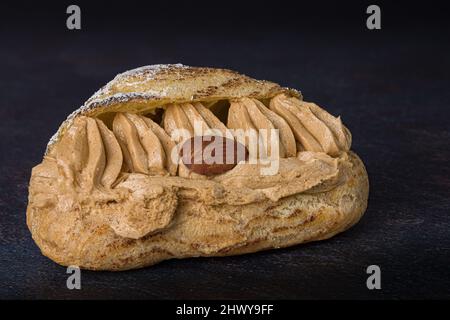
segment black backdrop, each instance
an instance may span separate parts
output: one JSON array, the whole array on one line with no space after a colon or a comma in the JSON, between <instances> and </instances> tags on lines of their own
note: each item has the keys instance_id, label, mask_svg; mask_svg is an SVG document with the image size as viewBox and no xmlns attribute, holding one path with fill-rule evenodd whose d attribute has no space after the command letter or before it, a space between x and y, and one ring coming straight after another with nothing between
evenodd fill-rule
<instances>
[{"instance_id":1,"label":"black backdrop","mask_svg":"<svg viewBox=\"0 0 450 320\"><path fill-rule=\"evenodd\" d=\"M0 298L204 298L276 298L360 298L367 299L418 298L450 298L449 176L450 122L448 118L450 75L448 10L443 2L376 2L382 9L382 30L370 31L365 27L366 9L370 2L347 1L343 4L335 1L292 2L280 1L229 1L149 2L128 1L119 3L77 1L82 11L82 31L68 31L65 26L67 2L41 2L3 4L0 13L0 147ZM32 240L25 224L27 186L31 168L40 161L48 140L65 117L117 73L140 65L177 62L190 65L225 67L302 90L306 100L315 101L334 114L339 114L353 133L353 148L366 163L371 183L369 208L360 223L347 232L327 241L237 257L198 259L164 262L154 267L121 273L82 272L82 291L66 290L66 270L41 255ZM366 287L366 266L378 264L382 271L382 290L369 291Z\"/></svg>"}]
</instances>

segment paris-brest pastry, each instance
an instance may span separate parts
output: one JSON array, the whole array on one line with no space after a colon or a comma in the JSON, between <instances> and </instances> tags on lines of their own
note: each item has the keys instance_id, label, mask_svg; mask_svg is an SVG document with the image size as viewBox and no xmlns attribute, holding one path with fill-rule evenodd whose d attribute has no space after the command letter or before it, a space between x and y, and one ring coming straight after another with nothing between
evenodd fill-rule
<instances>
[{"instance_id":1,"label":"paris-brest pastry","mask_svg":"<svg viewBox=\"0 0 450 320\"><path fill-rule=\"evenodd\" d=\"M33 168L29 188L27 223L34 239L44 255L62 265L73 265L92 270L123 270L149 266L166 259L205 256L228 256L284 247L328 238L351 227L360 219L366 209L369 189L367 173L361 160L351 149L351 134L341 121L314 103L305 102L299 92L268 81L256 80L233 71L222 69L189 67L178 64L146 66L120 74L97 92L65 120L50 141L42 162Z\"/></svg>"}]
</instances>

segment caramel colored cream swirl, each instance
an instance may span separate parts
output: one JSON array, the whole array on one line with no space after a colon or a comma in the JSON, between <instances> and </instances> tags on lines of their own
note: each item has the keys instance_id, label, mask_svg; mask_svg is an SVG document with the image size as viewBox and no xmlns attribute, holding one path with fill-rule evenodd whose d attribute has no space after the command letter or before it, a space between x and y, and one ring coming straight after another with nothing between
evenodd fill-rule
<instances>
[{"instance_id":1,"label":"caramel colored cream swirl","mask_svg":"<svg viewBox=\"0 0 450 320\"><path fill-rule=\"evenodd\" d=\"M84 187L90 189L94 187L101 187L110 188L117 178L122 168L123 156L119 145L114 135L106 126L103 122L97 119L82 116L75 119L74 122L62 139L51 152L48 157L54 157L57 163L62 169L64 177L71 183L82 188Z\"/></svg>"},{"instance_id":2,"label":"caramel colored cream swirl","mask_svg":"<svg viewBox=\"0 0 450 320\"><path fill-rule=\"evenodd\" d=\"M233 130L244 129L248 134L253 131L257 135L261 129L266 130L266 134L270 134L270 130L277 129L279 130L279 155L281 158L290 157L294 157L296 154L296 145L295 138L288 124L284 119L274 112L266 107L263 103L256 99L246 98L242 98L231 102L230 109L229 109L227 126ZM259 146L266 148L268 154L271 155L272 153L270 141L266 135L266 139L260 139L258 142ZM251 141L246 138L245 143L248 148L251 149Z\"/></svg>"},{"instance_id":3,"label":"caramel colored cream swirl","mask_svg":"<svg viewBox=\"0 0 450 320\"><path fill-rule=\"evenodd\" d=\"M155 175L164 175L168 173L175 175L177 167L171 160L171 152L174 146L173 142L163 129L149 118L129 113L117 113L113 121L113 131L117 138L124 156L127 171Z\"/></svg>"},{"instance_id":4,"label":"caramel colored cream swirl","mask_svg":"<svg viewBox=\"0 0 450 320\"><path fill-rule=\"evenodd\" d=\"M338 117L333 116L313 103L304 102L294 97L281 94L273 98L268 107L257 99L245 97L231 101L226 126L207 108L201 102L177 104L169 104L166 108L163 120L164 129L148 117L130 113L116 113L110 130L100 119L83 116L75 118L73 123L49 156L55 158L65 177L79 187L91 189L95 187L111 188L122 172L147 174L153 176L177 175L181 177L204 179L207 177L189 171L182 161L174 164L172 155L177 143L181 143L191 137L201 135L219 135L234 138L238 129L258 131L262 129L269 130L276 129L279 133L279 146L278 150L280 158L291 158L303 151L322 152L334 157L349 150L351 145L351 134ZM270 153L270 144L266 150Z\"/></svg>"},{"instance_id":5,"label":"caramel colored cream swirl","mask_svg":"<svg viewBox=\"0 0 450 320\"><path fill-rule=\"evenodd\" d=\"M177 175L177 165L171 161L170 153L175 144L160 126L147 117L128 113L117 113L113 121L113 130L111 131L100 119L83 116L76 118L66 133L48 156L55 159L57 163L62 169L63 175L69 183L73 183L77 187L91 189L95 187L111 188L118 178L121 172L133 172L154 175Z\"/></svg>"},{"instance_id":6,"label":"caramel colored cream swirl","mask_svg":"<svg viewBox=\"0 0 450 320\"><path fill-rule=\"evenodd\" d=\"M182 142L193 136L205 135L215 135L233 138L232 132L207 108L201 102L195 102L197 103L169 104L167 107L164 114L163 125L165 130L176 143Z\"/></svg>"},{"instance_id":7,"label":"caramel colored cream swirl","mask_svg":"<svg viewBox=\"0 0 450 320\"><path fill-rule=\"evenodd\" d=\"M289 125L297 141L298 151L307 151L324 152L332 156L338 156L342 151L347 152L351 146L351 135L348 129L342 123L340 117L336 118L315 104L302 101L294 97L290 97L284 94L280 94L272 99L270 103L270 109L282 117Z\"/></svg>"}]
</instances>

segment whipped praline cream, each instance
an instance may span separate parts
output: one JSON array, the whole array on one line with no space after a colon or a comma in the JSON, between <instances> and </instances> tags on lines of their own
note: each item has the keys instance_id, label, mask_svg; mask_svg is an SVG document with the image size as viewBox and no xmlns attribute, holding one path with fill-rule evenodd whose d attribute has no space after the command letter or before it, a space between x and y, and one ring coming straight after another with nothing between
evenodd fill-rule
<instances>
[{"instance_id":1,"label":"whipped praline cream","mask_svg":"<svg viewBox=\"0 0 450 320\"><path fill-rule=\"evenodd\" d=\"M272 98L267 105L254 98L231 99L226 124L220 121L202 102L165 105L162 119L159 123L145 115L117 112L108 124L98 118L85 116L76 117L62 138L45 157L42 163L33 169L30 190L30 198L37 207L44 210L69 211L82 210L88 214L98 213L95 219L104 220L119 236L137 239L168 226L179 204L185 199L194 199L199 206L203 203L214 205L246 205L263 201L275 201L293 194L307 192L318 192L333 188L345 179L348 152L351 144L351 134L341 121L314 104L305 102L282 93ZM193 172L181 161L173 161L172 153L176 145L195 135L194 122L200 123L203 131L233 138L233 129L277 129L279 133L279 171L273 175L261 175L260 164L238 163L230 170L213 175L203 175ZM176 134L178 129L185 129L187 137ZM190 209L195 211L195 203Z\"/></svg>"}]
</instances>

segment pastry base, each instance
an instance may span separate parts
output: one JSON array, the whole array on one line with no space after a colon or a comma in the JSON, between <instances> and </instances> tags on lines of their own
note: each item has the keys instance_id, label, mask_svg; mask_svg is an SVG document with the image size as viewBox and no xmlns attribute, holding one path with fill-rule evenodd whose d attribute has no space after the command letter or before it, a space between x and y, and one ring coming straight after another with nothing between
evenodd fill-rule
<instances>
[{"instance_id":1,"label":"pastry base","mask_svg":"<svg viewBox=\"0 0 450 320\"><path fill-rule=\"evenodd\" d=\"M271 249L291 246L302 243L326 239L349 228L361 218L367 206L369 186L367 173L362 162L356 154L349 152L349 159L352 166L345 182L330 191L315 193L302 193L283 198L275 202L269 200L238 206L228 205L220 207L220 211L213 206L204 206L199 209L194 200L180 200L177 210L170 225L159 232L136 239L125 238L118 235L106 224L91 224L77 217L73 212L52 214L35 206L30 202L27 209L27 223L32 233L33 238L45 256L64 266L76 265L83 269L115 271L133 269L153 265L164 260L177 258L237 255ZM49 228L62 231L60 235L53 234L49 240ZM195 206L197 210L190 210Z\"/></svg>"}]
</instances>

